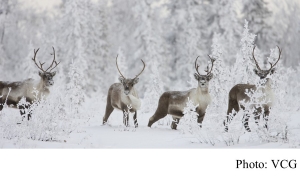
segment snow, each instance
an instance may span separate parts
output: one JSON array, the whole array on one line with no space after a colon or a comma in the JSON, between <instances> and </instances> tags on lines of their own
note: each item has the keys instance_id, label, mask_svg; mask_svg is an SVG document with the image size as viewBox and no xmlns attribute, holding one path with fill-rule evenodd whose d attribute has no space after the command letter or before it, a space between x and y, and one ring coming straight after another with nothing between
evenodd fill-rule
<instances>
[{"instance_id":1,"label":"snow","mask_svg":"<svg viewBox=\"0 0 300 181\"><path fill-rule=\"evenodd\" d=\"M172 130L170 127L170 120L165 121L165 125L159 125L156 122L151 128L147 127L148 121L152 114L153 113L142 113L138 110L138 119L139 127L134 129L132 118L132 113L130 116L130 127L123 126L122 111L114 111L110 116L108 125L102 125L102 118L104 114L104 104L101 102L101 106L96 109L91 109L89 115L95 114L88 119L73 119L72 121L78 124L72 133L66 136L60 137L59 141L44 141L32 140L21 137L19 138L8 139L0 138L0 148L127 148L168 148L190 149L199 148L299 148L300 126L299 120L300 114L296 112L292 113L292 121L288 123L288 125L293 135L291 136L292 140L288 143L280 142L262 142L256 139L258 133L254 132L249 133L244 131L240 138L240 143L228 146L222 142L218 142L214 145L203 143L198 143L196 138L191 135L183 134L182 131L182 125L178 125L177 130ZM10 108L6 108L7 114L18 114L18 110ZM253 120L250 120L250 125L251 129L256 126ZM204 118L204 125L202 129L203 133L208 130L205 126L206 122ZM226 135L228 133L222 133L222 136ZM239 126L242 126L241 121ZM220 138L221 134L217 136Z\"/></svg>"}]
</instances>

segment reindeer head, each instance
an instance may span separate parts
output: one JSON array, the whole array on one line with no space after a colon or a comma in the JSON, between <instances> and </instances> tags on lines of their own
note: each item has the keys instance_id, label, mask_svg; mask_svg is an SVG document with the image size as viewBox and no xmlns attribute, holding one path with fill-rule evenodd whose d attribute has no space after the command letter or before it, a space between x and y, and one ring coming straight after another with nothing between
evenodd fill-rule
<instances>
[{"instance_id":1,"label":"reindeer head","mask_svg":"<svg viewBox=\"0 0 300 181\"><path fill-rule=\"evenodd\" d=\"M197 73L194 74L195 79L198 81L198 86L202 89L207 89L208 87L209 81L212 79L213 75L211 72L212 70L215 59L212 58L208 55L211 61L212 65L210 70L208 70L209 68L207 65L207 70L204 71L208 73L205 75L201 75L198 70L199 66L197 63L197 60L199 56L196 58L195 63L195 68L197 72Z\"/></svg>"},{"instance_id":2,"label":"reindeer head","mask_svg":"<svg viewBox=\"0 0 300 181\"><path fill-rule=\"evenodd\" d=\"M266 70L264 70L260 69L260 68L255 58L254 54L255 46L254 46L252 54L254 60L256 65L256 69L254 69L255 74L259 76L261 80L262 79L268 78L267 77L268 75L272 75L275 71L276 69L274 68L275 66L278 62L280 60L281 52L280 48L277 45L277 47L279 51L279 55L278 60L274 63L276 64L273 64L269 62L270 66L271 65L270 69Z\"/></svg>"},{"instance_id":3,"label":"reindeer head","mask_svg":"<svg viewBox=\"0 0 300 181\"><path fill-rule=\"evenodd\" d=\"M144 66L141 72L134 78L133 79L125 78L125 75L124 77L119 69L117 61L118 55L116 58L116 65L118 70L120 74L119 80L123 86L124 90L124 93L127 95L129 95L131 92L135 84L137 84L139 80L138 76L144 71L145 65L144 61L142 60L141 60Z\"/></svg>"},{"instance_id":4,"label":"reindeer head","mask_svg":"<svg viewBox=\"0 0 300 181\"><path fill-rule=\"evenodd\" d=\"M39 72L39 76L41 77L43 81L45 86L48 87L53 85L54 84L53 77L55 76L56 72L51 72L60 62L58 63L56 62L55 57L55 50L53 46L53 55L54 57L52 62L50 66L45 70L43 69L43 65L46 63L40 63L39 61L39 65L37 64L36 59L36 55L39 50L39 47L36 51L34 48L34 57L32 59L36 65L40 70ZM53 66L55 62L55 66L53 68Z\"/></svg>"}]
</instances>

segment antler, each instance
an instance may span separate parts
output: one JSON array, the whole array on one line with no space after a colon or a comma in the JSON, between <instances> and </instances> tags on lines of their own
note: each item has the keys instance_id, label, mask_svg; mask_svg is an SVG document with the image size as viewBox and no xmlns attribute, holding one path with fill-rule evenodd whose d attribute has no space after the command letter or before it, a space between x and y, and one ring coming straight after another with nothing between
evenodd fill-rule
<instances>
[{"instance_id":1,"label":"antler","mask_svg":"<svg viewBox=\"0 0 300 181\"><path fill-rule=\"evenodd\" d=\"M118 66L117 60L118 56L117 54L116 61L116 65L119 72L122 77L125 78L125 75L124 77L120 70ZM141 72L137 75L136 75L135 79L136 78L143 72L145 68L145 64L143 60L141 59L142 62L144 66Z\"/></svg>"},{"instance_id":2,"label":"antler","mask_svg":"<svg viewBox=\"0 0 300 181\"><path fill-rule=\"evenodd\" d=\"M32 59L37 67L42 71L45 72L45 71L42 66L44 65L44 63L40 63L39 61L40 66L37 64L36 59L37 52L39 51L39 47L36 51L34 48L34 57Z\"/></svg>"},{"instance_id":3,"label":"antler","mask_svg":"<svg viewBox=\"0 0 300 181\"><path fill-rule=\"evenodd\" d=\"M116 65L119 72L122 77L125 78L119 69L117 61L118 56L117 54L116 61Z\"/></svg>"},{"instance_id":4,"label":"antler","mask_svg":"<svg viewBox=\"0 0 300 181\"><path fill-rule=\"evenodd\" d=\"M211 57L210 56L210 55L207 56L210 58L212 65L210 71L208 73L208 66L206 71L207 73L208 76L211 72L215 61L215 59Z\"/></svg>"},{"instance_id":5,"label":"antler","mask_svg":"<svg viewBox=\"0 0 300 181\"><path fill-rule=\"evenodd\" d=\"M142 71L137 75L136 75L135 79L136 78L143 72L145 68L145 64L143 60L141 59L142 62L144 66L143 67Z\"/></svg>"},{"instance_id":6,"label":"antler","mask_svg":"<svg viewBox=\"0 0 300 181\"><path fill-rule=\"evenodd\" d=\"M274 63L276 64L272 64L270 61L269 63L271 66L269 70L270 70L279 62L281 55L281 50L277 45L277 47L279 51L279 55L278 60ZM252 54L253 58L255 61L257 67L261 72L261 70L254 56L254 54L255 46L254 46Z\"/></svg>"},{"instance_id":7,"label":"antler","mask_svg":"<svg viewBox=\"0 0 300 181\"><path fill-rule=\"evenodd\" d=\"M256 65L259 70L261 71L261 70L256 60L254 55L254 51L256 47L255 45L253 48L253 50L252 55Z\"/></svg>"},{"instance_id":8,"label":"antler","mask_svg":"<svg viewBox=\"0 0 300 181\"><path fill-rule=\"evenodd\" d=\"M212 65L210 71L208 71L208 67L207 65L207 70L205 70L205 73L206 71L208 76L211 72L215 61L216 60L208 55L212 63ZM198 70L199 66L197 63L197 60L199 56L198 56L195 61L195 68L199 76L200 75L201 75Z\"/></svg>"},{"instance_id":9,"label":"antler","mask_svg":"<svg viewBox=\"0 0 300 181\"><path fill-rule=\"evenodd\" d=\"M195 61L195 68L198 74L199 76L200 74L198 70L199 66L197 63L197 60L199 56L198 56Z\"/></svg>"},{"instance_id":10,"label":"antler","mask_svg":"<svg viewBox=\"0 0 300 181\"><path fill-rule=\"evenodd\" d=\"M273 64L269 62L269 63L271 66L269 70L270 70L277 64L280 59L281 53L281 49L276 45L279 51L279 55L278 59L274 65Z\"/></svg>"},{"instance_id":11,"label":"antler","mask_svg":"<svg viewBox=\"0 0 300 181\"><path fill-rule=\"evenodd\" d=\"M52 46L53 49L53 55L54 55L54 57L53 60L50 66L45 70L48 71L50 69L50 73L60 62L58 63L56 62L56 60L55 60L55 50L54 47ZM53 66L53 63L55 63L55 66L53 68L51 68ZM51 68L51 69L50 69Z\"/></svg>"},{"instance_id":12,"label":"antler","mask_svg":"<svg viewBox=\"0 0 300 181\"><path fill-rule=\"evenodd\" d=\"M46 72L53 66L53 63L55 63L55 67L53 67L50 71L50 72L61 62L57 63L55 60L55 52L54 47L52 47L53 49L54 58L52 64L45 70L44 71L43 66L45 63L46 62L42 63L39 62L40 66L37 64L36 59L37 52L39 51L39 47L36 51L34 48L34 57L32 59L37 67L41 70L41 71Z\"/></svg>"}]
</instances>

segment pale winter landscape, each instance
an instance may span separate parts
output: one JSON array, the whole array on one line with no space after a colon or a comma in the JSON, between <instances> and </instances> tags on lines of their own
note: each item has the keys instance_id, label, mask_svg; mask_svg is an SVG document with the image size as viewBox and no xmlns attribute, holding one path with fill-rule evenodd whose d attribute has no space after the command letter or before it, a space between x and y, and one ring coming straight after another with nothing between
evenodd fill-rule
<instances>
[{"instance_id":1,"label":"pale winter landscape","mask_svg":"<svg viewBox=\"0 0 300 181\"><path fill-rule=\"evenodd\" d=\"M296 0L283 1L279 0L212 0L97 0L63 0L49 9L41 10L36 4L18 0L0 0L0 92L1 96L0 127L0 148L300 148L300 142L300 16L300 3ZM173 116L181 114L179 123L174 124L171 114L164 117L168 110ZM110 116L104 114L110 108L114 109ZM108 117L108 121L103 125L103 117ZM137 109L137 115L128 111ZM129 116L129 122L127 127L124 123ZM148 128L149 120L155 122ZM137 116L138 128L133 117ZM121 82L110 89L110 85ZM186 91L177 93L165 91ZM238 84L244 84L234 88Z\"/></svg>"}]
</instances>

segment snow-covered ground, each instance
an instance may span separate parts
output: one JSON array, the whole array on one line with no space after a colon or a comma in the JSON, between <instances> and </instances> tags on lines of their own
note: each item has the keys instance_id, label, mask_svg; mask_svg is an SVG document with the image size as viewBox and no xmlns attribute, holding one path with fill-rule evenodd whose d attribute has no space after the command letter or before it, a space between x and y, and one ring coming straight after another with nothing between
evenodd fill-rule
<instances>
[{"instance_id":1,"label":"snow-covered ground","mask_svg":"<svg viewBox=\"0 0 300 181\"><path fill-rule=\"evenodd\" d=\"M148 113L144 114L140 111L138 113L138 119L139 127L134 129L132 119L131 120L131 125L128 129L124 127L122 121L122 111L114 111L109 119L109 124L102 126L102 119L104 112L104 104L101 103L101 109L97 106L91 106L95 108L90 109L89 118L73 119L72 121L77 125L70 134L63 136L57 141L43 141L33 140L22 137L10 139L0 138L0 148L294 148L300 147L299 143L300 133L300 113L292 113L292 121L288 123L289 129L289 141L285 143L283 141L269 142L264 142L257 140L257 133L253 131L252 133L242 133L239 140L239 143L228 146L220 139L228 133L220 133L217 137L214 145L207 143L200 143L191 135L183 134L181 125L178 126L178 130L172 130L169 125L170 121L167 117L164 121L164 125L158 125L156 122L151 128L147 127L148 121L152 114ZM6 108L8 113L16 116L16 119L20 118L17 110ZM252 121L250 125L255 126L254 121ZM207 131L205 125L202 131Z\"/></svg>"}]
</instances>

